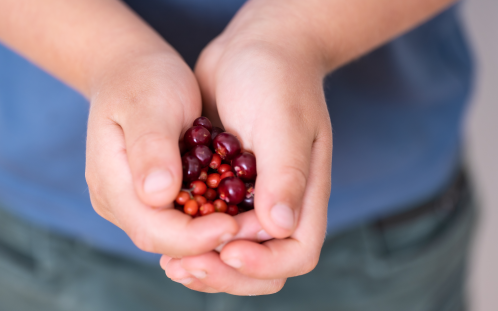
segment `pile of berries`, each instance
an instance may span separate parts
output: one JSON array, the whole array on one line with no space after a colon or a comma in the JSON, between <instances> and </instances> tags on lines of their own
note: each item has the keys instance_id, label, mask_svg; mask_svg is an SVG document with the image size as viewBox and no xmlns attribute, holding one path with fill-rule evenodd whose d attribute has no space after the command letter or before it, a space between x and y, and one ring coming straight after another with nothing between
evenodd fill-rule
<instances>
[{"instance_id":1,"label":"pile of berries","mask_svg":"<svg viewBox=\"0 0 498 311\"><path fill-rule=\"evenodd\" d=\"M252 153L241 150L241 144L235 136L217 127L213 127L209 119L205 117L199 117L193 122L193 126L187 130L182 141L180 141L180 150L182 154L183 180L183 187L175 201L175 208L182 210L187 214L196 217L218 212L234 215L254 208L254 184L256 177L256 159Z\"/></svg>"}]
</instances>

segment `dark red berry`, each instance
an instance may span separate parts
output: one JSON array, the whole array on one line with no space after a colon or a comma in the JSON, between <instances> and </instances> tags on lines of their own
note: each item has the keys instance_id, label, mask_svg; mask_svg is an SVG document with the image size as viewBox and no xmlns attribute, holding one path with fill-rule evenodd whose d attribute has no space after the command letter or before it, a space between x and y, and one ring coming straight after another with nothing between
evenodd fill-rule
<instances>
[{"instance_id":1,"label":"dark red berry","mask_svg":"<svg viewBox=\"0 0 498 311\"><path fill-rule=\"evenodd\" d=\"M210 214L215 212L215 208L213 204L208 202L209 203L204 203L199 209L200 213L202 216Z\"/></svg>"},{"instance_id":2,"label":"dark red berry","mask_svg":"<svg viewBox=\"0 0 498 311\"><path fill-rule=\"evenodd\" d=\"M219 155L215 153L216 154L213 154L211 161L209 165L210 168L214 169L218 169L221 164L222 160L220 156Z\"/></svg>"},{"instance_id":3,"label":"dark red berry","mask_svg":"<svg viewBox=\"0 0 498 311\"><path fill-rule=\"evenodd\" d=\"M226 213L232 216L234 216L238 214L239 213L239 209L237 205L228 205Z\"/></svg>"},{"instance_id":4,"label":"dark red berry","mask_svg":"<svg viewBox=\"0 0 498 311\"><path fill-rule=\"evenodd\" d=\"M257 173L256 166L256 159L252 153L247 152L243 152L236 156L232 161L232 165L235 172L237 176L244 181L255 181Z\"/></svg>"},{"instance_id":5,"label":"dark red berry","mask_svg":"<svg viewBox=\"0 0 498 311\"><path fill-rule=\"evenodd\" d=\"M233 172L231 171L228 171L224 172L222 175L221 173L220 180L224 180L222 179L229 177L233 177L235 176Z\"/></svg>"},{"instance_id":6,"label":"dark red berry","mask_svg":"<svg viewBox=\"0 0 498 311\"><path fill-rule=\"evenodd\" d=\"M239 204L239 208L240 207L247 211L250 210L254 208L254 184L252 183L245 183L246 190L246 194L244 200Z\"/></svg>"},{"instance_id":7,"label":"dark red berry","mask_svg":"<svg viewBox=\"0 0 498 311\"><path fill-rule=\"evenodd\" d=\"M187 154L182 157L183 179L184 182L188 183L198 179L199 176L201 171L201 164L199 160L194 156L189 154Z\"/></svg>"},{"instance_id":8,"label":"dark red berry","mask_svg":"<svg viewBox=\"0 0 498 311\"><path fill-rule=\"evenodd\" d=\"M239 178L235 177L227 177L220 181L218 188L218 194L220 198L225 201L229 204L239 204L245 198L246 192L245 184Z\"/></svg>"},{"instance_id":9,"label":"dark red berry","mask_svg":"<svg viewBox=\"0 0 498 311\"><path fill-rule=\"evenodd\" d=\"M214 201L217 197L217 193L214 189L208 188L205 194L204 195L205 198L209 201Z\"/></svg>"},{"instance_id":10,"label":"dark red berry","mask_svg":"<svg viewBox=\"0 0 498 311\"><path fill-rule=\"evenodd\" d=\"M221 178L220 179L220 174L216 173L215 173L208 175L206 183L210 188L217 188L220 182Z\"/></svg>"},{"instance_id":11,"label":"dark red berry","mask_svg":"<svg viewBox=\"0 0 498 311\"><path fill-rule=\"evenodd\" d=\"M203 145L196 145L190 152L190 154L194 155L201 163L201 165L203 168L208 166L210 163L213 156L213 152L207 146Z\"/></svg>"},{"instance_id":12,"label":"dark red berry","mask_svg":"<svg viewBox=\"0 0 498 311\"><path fill-rule=\"evenodd\" d=\"M213 128L211 123L209 119L206 117L201 116L195 120L194 119L193 125L196 126L202 126L206 128L209 132L211 132Z\"/></svg>"},{"instance_id":13,"label":"dark red berry","mask_svg":"<svg viewBox=\"0 0 498 311\"><path fill-rule=\"evenodd\" d=\"M207 188L206 184L203 181L197 180L195 181L193 181L190 185L191 190L192 188L192 194L197 195L202 195L206 192Z\"/></svg>"},{"instance_id":14,"label":"dark red berry","mask_svg":"<svg viewBox=\"0 0 498 311\"><path fill-rule=\"evenodd\" d=\"M198 179L205 182L207 179L208 173L208 169L207 167L202 169Z\"/></svg>"},{"instance_id":15,"label":"dark red berry","mask_svg":"<svg viewBox=\"0 0 498 311\"><path fill-rule=\"evenodd\" d=\"M218 153L223 160L231 160L240 153L241 149L241 145L237 138L233 135L227 132L223 132L218 135L213 141L213 145L216 153Z\"/></svg>"},{"instance_id":16,"label":"dark red berry","mask_svg":"<svg viewBox=\"0 0 498 311\"><path fill-rule=\"evenodd\" d=\"M180 205L184 205L190 198L190 197L189 193L184 191L180 191L180 192L177 196L175 200L176 203Z\"/></svg>"},{"instance_id":17,"label":"dark red berry","mask_svg":"<svg viewBox=\"0 0 498 311\"><path fill-rule=\"evenodd\" d=\"M202 204L207 203L207 199L204 196L200 195L196 195L195 194L194 199L198 204L200 206L202 206Z\"/></svg>"},{"instance_id":18,"label":"dark red berry","mask_svg":"<svg viewBox=\"0 0 498 311\"><path fill-rule=\"evenodd\" d=\"M198 210L198 204L195 200L191 199L192 200L187 201L184 206L184 212L189 215L193 216L197 214Z\"/></svg>"},{"instance_id":19,"label":"dark red berry","mask_svg":"<svg viewBox=\"0 0 498 311\"><path fill-rule=\"evenodd\" d=\"M214 127L211 131L211 137L213 141L215 137L221 133L225 132L224 131L224 130L218 127Z\"/></svg>"},{"instance_id":20,"label":"dark red berry","mask_svg":"<svg viewBox=\"0 0 498 311\"><path fill-rule=\"evenodd\" d=\"M227 205L223 200L217 199L219 200L215 200L213 204L216 212L218 212L225 213L227 209Z\"/></svg>"},{"instance_id":21,"label":"dark red berry","mask_svg":"<svg viewBox=\"0 0 498 311\"><path fill-rule=\"evenodd\" d=\"M190 150L197 145L202 145L209 146L211 142L211 135L209 131L204 127L202 126L193 126L187 130L184 136L184 141L188 149Z\"/></svg>"},{"instance_id":22,"label":"dark red berry","mask_svg":"<svg viewBox=\"0 0 498 311\"><path fill-rule=\"evenodd\" d=\"M188 151L186 146L183 140L179 141L179 144L180 154L183 155Z\"/></svg>"},{"instance_id":23,"label":"dark red berry","mask_svg":"<svg viewBox=\"0 0 498 311\"><path fill-rule=\"evenodd\" d=\"M228 164L221 164L218 169L218 173L222 174L228 171L231 171L232 169L232 167Z\"/></svg>"}]
</instances>

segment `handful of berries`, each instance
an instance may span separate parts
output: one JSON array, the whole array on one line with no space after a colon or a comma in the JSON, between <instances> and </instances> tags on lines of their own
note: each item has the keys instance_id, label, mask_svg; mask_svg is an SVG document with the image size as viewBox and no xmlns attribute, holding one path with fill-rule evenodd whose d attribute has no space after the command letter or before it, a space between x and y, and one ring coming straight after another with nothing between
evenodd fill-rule
<instances>
[{"instance_id":1,"label":"handful of berries","mask_svg":"<svg viewBox=\"0 0 498 311\"><path fill-rule=\"evenodd\" d=\"M196 217L218 212L234 215L254 208L254 184L256 177L256 159L252 153L241 150L241 144L235 136L217 127L213 127L209 119L205 117L199 117L193 122L193 126L186 131L183 141L180 141L180 150L182 154L183 180L184 187L179 193L175 201L175 208L182 210L187 214Z\"/></svg>"}]
</instances>

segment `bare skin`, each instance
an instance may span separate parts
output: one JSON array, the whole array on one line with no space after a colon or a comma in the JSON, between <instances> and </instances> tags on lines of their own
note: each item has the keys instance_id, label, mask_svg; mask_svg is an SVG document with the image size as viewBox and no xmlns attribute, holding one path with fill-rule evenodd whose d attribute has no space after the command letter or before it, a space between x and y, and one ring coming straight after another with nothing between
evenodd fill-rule
<instances>
[{"instance_id":1,"label":"bare skin","mask_svg":"<svg viewBox=\"0 0 498 311\"><path fill-rule=\"evenodd\" d=\"M85 95L91 102L88 135L86 176L94 209L102 216L124 230L141 249L164 254L161 264L169 277L192 289L207 292L225 292L238 295L258 295L279 292L287 278L309 272L316 266L325 235L332 152L332 134L321 83L327 73L419 24L451 4L452 0L309 0L252 0L241 9L224 32L203 51L194 74L172 48L128 8L116 0L45 0L5 0L0 3L0 40ZM234 218L220 213L193 219L173 209L171 203L179 190L181 181L181 165L177 140L201 111L240 138L244 148L253 150L258 160L258 173L256 211ZM234 238L219 254L212 250ZM261 241L276 238L261 244L249 241Z\"/></svg>"}]
</instances>

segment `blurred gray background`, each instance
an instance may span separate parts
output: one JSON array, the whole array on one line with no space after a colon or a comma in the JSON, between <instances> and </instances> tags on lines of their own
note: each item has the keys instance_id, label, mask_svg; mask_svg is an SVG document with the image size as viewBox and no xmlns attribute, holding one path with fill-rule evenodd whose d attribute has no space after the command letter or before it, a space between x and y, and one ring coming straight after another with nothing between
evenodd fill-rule
<instances>
[{"instance_id":1,"label":"blurred gray background","mask_svg":"<svg viewBox=\"0 0 498 311\"><path fill-rule=\"evenodd\" d=\"M468 163L479 195L481 210L480 225L478 231L472 260L470 289L471 297L471 311L498 311L498 120L498 0L467 0L464 4L463 17L466 23L469 38L474 48L474 52L478 62L478 72L475 91L472 100L472 105L468 116L466 128L466 147Z\"/></svg>"}]
</instances>

